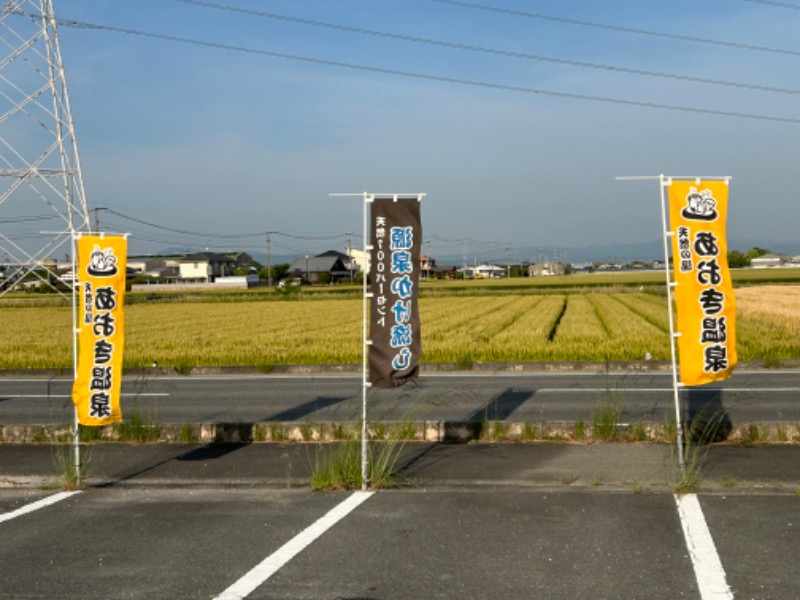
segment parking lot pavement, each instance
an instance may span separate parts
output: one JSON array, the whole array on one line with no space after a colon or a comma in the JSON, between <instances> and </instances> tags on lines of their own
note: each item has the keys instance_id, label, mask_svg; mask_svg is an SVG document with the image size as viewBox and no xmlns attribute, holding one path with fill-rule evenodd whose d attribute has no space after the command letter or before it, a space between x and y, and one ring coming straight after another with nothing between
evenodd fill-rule
<instances>
[{"instance_id":1,"label":"parking lot pavement","mask_svg":"<svg viewBox=\"0 0 800 600\"><path fill-rule=\"evenodd\" d=\"M541 598L701 598L700 590L672 492L673 463L669 447L645 445L489 444L448 445L411 444L402 459L407 477L405 487L378 491L308 545L246 597L286 599ZM347 492L312 493L307 482L317 447L300 445L107 445L94 447L89 467L91 487L49 506L0 523L0 598L215 598L350 496ZM699 498L731 591L736 598L782 599L796 596L796 565L800 563L800 460L798 447L731 448L713 446L703 467L707 474ZM16 485L24 477L52 478L52 447L2 445L0 459L0 515L57 491Z\"/></svg>"},{"instance_id":2,"label":"parking lot pavement","mask_svg":"<svg viewBox=\"0 0 800 600\"><path fill-rule=\"evenodd\" d=\"M640 491L671 491L675 484L676 464L674 447L660 444L480 444L437 444L416 442L406 444L398 464L407 480L414 485L495 486L581 486L619 488ZM144 486L255 486L285 488L306 486L319 452L329 449L331 444L141 444L108 443L90 445L82 451L89 486L139 485ZM800 445L770 445L758 447L716 445L702 448L700 466L702 489L709 491L739 489L795 489L800 483ZM0 487L53 487L59 484L56 460L60 452L69 458L69 448L65 446L0 444Z\"/></svg>"}]
</instances>

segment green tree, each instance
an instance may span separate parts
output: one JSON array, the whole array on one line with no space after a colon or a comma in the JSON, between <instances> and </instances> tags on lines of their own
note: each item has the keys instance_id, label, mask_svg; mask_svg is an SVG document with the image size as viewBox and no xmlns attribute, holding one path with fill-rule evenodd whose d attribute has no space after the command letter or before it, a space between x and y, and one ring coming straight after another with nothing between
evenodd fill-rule
<instances>
[{"instance_id":1,"label":"green tree","mask_svg":"<svg viewBox=\"0 0 800 600\"><path fill-rule=\"evenodd\" d=\"M737 250L733 250L728 253L728 261L729 267L734 268L741 268L750 266L750 260L745 254Z\"/></svg>"},{"instance_id":2,"label":"green tree","mask_svg":"<svg viewBox=\"0 0 800 600\"><path fill-rule=\"evenodd\" d=\"M748 261L752 260L753 258L757 258L764 255L771 253L771 250L758 247L752 247L746 254Z\"/></svg>"},{"instance_id":3,"label":"green tree","mask_svg":"<svg viewBox=\"0 0 800 600\"><path fill-rule=\"evenodd\" d=\"M272 279L273 283L277 283L280 280L286 277L289 269L289 263L280 263L278 264L272 265ZM267 266L259 271L258 275L260 280L269 281L269 271Z\"/></svg>"}]
</instances>

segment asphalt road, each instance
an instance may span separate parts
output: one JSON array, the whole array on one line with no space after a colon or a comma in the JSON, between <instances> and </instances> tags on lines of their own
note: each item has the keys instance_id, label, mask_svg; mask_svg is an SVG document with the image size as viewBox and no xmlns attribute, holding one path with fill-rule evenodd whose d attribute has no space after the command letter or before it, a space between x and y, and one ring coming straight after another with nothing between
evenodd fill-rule
<instances>
[{"instance_id":1,"label":"asphalt road","mask_svg":"<svg viewBox=\"0 0 800 600\"><path fill-rule=\"evenodd\" d=\"M699 504L712 544L708 548L685 536L686 519L679 509L669 483L672 466L669 446L642 444L524 444L409 444L403 459L406 487L378 491L303 545L295 542L353 495L345 492L312 493L307 483L317 446L262 444L220 446L100 444L94 448L89 489L35 511L13 516L35 501L54 497L34 481L25 488L19 477L52 474L52 449L44 445L0 445L0 481L17 480L16 487L0 487L0 598L179 599L239 598L285 600L549 599L736 599L783 600L797 597L797 566L800 562L800 475L797 446L712 447L704 465ZM272 567L269 577L257 576L246 595L223 595L260 566ZM718 574L729 588L727 595L708 591L708 559L719 559Z\"/></svg>"},{"instance_id":2,"label":"asphalt road","mask_svg":"<svg viewBox=\"0 0 800 600\"><path fill-rule=\"evenodd\" d=\"M426 374L418 382L394 390L369 390L369 413L372 420L454 420L572 421L589 418L607 396L623 406L622 421L662 421L674 418L674 405L670 373L597 374L593 373L495 373ZM128 376L123 383L123 412L133 407L155 413L161 423L255 422L272 421L357 421L361 413L361 375L324 375L198 376ZM770 421L800 422L800 370L741 370L724 383L682 390L680 396L684 412L689 417L709 410L726 412L733 423ZM0 425L64 424L71 421L70 378L0 378Z\"/></svg>"}]
</instances>

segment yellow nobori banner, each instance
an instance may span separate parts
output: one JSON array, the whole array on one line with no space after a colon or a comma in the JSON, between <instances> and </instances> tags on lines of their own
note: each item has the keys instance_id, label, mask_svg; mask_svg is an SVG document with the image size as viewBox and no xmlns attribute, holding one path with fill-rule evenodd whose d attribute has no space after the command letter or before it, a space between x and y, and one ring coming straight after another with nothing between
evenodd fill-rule
<instances>
[{"instance_id":1,"label":"yellow nobori banner","mask_svg":"<svg viewBox=\"0 0 800 600\"><path fill-rule=\"evenodd\" d=\"M677 323L680 375L680 381L687 386L700 385L729 378L737 363L735 336L735 300L727 259L726 222L729 186L728 181L673 181L667 184L670 212L670 226L673 236L673 266L677 312Z\"/></svg>"},{"instance_id":2,"label":"yellow nobori banner","mask_svg":"<svg viewBox=\"0 0 800 600\"><path fill-rule=\"evenodd\" d=\"M127 239L120 236L81 236L77 241L79 298L78 315L78 364L72 395L77 411L79 423L83 425L105 425L122 420L120 405L124 335L124 299L126 279Z\"/></svg>"}]
</instances>

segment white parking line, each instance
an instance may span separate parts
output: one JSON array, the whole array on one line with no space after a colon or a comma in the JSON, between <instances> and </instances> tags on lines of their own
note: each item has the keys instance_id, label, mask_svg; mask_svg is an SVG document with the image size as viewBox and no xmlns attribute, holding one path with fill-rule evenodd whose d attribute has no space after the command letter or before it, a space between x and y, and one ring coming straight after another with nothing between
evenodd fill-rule
<instances>
[{"instance_id":1,"label":"white parking line","mask_svg":"<svg viewBox=\"0 0 800 600\"><path fill-rule=\"evenodd\" d=\"M702 600L723 600L732 599L733 595L726 581L726 576L709 530L706 523L698 498L694 493L681 496L675 496L686 543L693 565Z\"/></svg>"},{"instance_id":2,"label":"white parking line","mask_svg":"<svg viewBox=\"0 0 800 600\"><path fill-rule=\"evenodd\" d=\"M47 497L10 512L0 514L0 523L4 522L35 511L41 508L54 504L71 496L80 493L80 491L71 491L69 492L61 492Z\"/></svg>"},{"instance_id":3,"label":"white parking line","mask_svg":"<svg viewBox=\"0 0 800 600\"><path fill-rule=\"evenodd\" d=\"M240 600L245 598L299 553L370 497L375 492L356 492L349 497L261 562L213 600Z\"/></svg>"}]
</instances>

